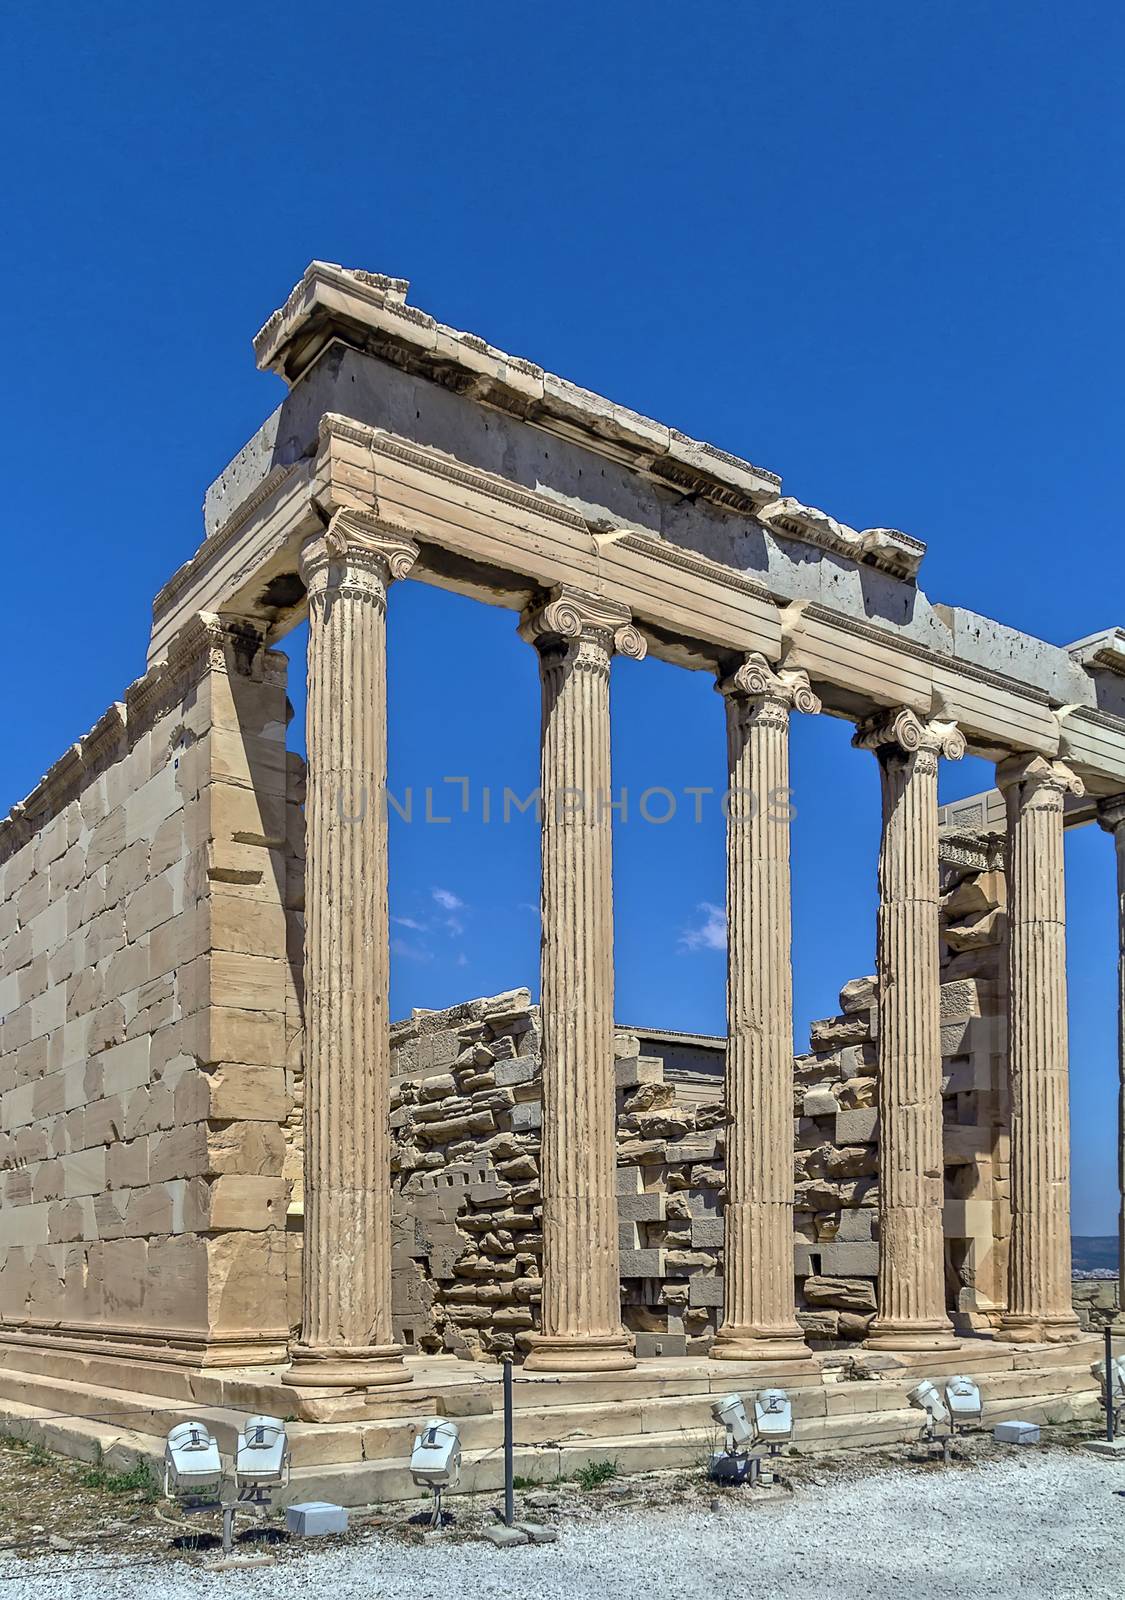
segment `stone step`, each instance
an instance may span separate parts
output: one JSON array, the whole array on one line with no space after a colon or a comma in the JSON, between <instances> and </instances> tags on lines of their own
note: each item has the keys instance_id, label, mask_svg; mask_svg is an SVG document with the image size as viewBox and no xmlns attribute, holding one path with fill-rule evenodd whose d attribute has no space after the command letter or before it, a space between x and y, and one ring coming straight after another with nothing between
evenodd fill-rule
<instances>
[{"instance_id":1,"label":"stone step","mask_svg":"<svg viewBox=\"0 0 1125 1600\"><path fill-rule=\"evenodd\" d=\"M1000 1370L1039 1371L1076 1366L1088 1367L1098 1359L1099 1348L1096 1340L1086 1337L1077 1341L1047 1344L1003 1345L987 1338L965 1339L956 1351L913 1352L899 1356L904 1375L916 1382L918 1378L957 1373L970 1374Z\"/></svg>"},{"instance_id":2,"label":"stone step","mask_svg":"<svg viewBox=\"0 0 1125 1600\"><path fill-rule=\"evenodd\" d=\"M417 1497L409 1471L409 1449L414 1430L412 1422L397 1423L398 1448L379 1459L309 1459L309 1453L370 1447L373 1428L382 1447L391 1446L391 1431L386 1424L290 1425L295 1457L292 1480L279 1503L321 1498L353 1506ZM708 1416L696 1426L685 1412L679 1426L624 1433L613 1429L517 1444L513 1457L517 1476L548 1484L594 1461L613 1461L621 1475L665 1468L702 1467L719 1436ZM905 1405L898 1386L857 1383L824 1390L824 1411L795 1417L794 1446L803 1454L821 1450L884 1446L913 1441L921 1436L922 1419L918 1411ZM163 1425L159 1436L84 1418L63 1418L8 1398L0 1399L0 1425L24 1438L82 1459L95 1460L102 1451L107 1465L118 1470L143 1458L159 1477L163 1456ZM1088 1421L1095 1427L1101 1415L1096 1390L1052 1391L1045 1382L1039 1394L985 1394L985 1428L1013 1417L1042 1422ZM499 1444L475 1447L463 1429L474 1419L462 1419L465 1454L461 1486L462 1492L493 1492L502 1487L503 1454ZM219 1413L203 1416L229 1453L237 1418ZM661 1419L655 1409L648 1420L673 1421L673 1402ZM868 1390L868 1404L864 1403L857 1390ZM557 1408L572 1415L582 1408ZM616 1409L617 1430L621 1429L621 1411Z\"/></svg>"},{"instance_id":3,"label":"stone step","mask_svg":"<svg viewBox=\"0 0 1125 1600\"><path fill-rule=\"evenodd\" d=\"M710 1411L718 1394L734 1391L747 1396L765 1385L760 1377L734 1365L698 1381L706 1386L687 1394L621 1396L615 1391L628 1385L630 1373L598 1383L584 1379L576 1395L570 1387L539 1382L523 1385L514 1414L516 1446L541 1447L548 1442L561 1447L623 1434L639 1439L674 1432L715 1433ZM205 1423L229 1452L251 1406L215 1406L102 1388L58 1377L0 1370L0 1403L36 1408L45 1420L91 1422L114 1433L131 1432L161 1441L175 1421L190 1415ZM431 1396L420 1390L397 1416L315 1424L289 1421L294 1465L320 1467L390 1460L407 1456L418 1424L435 1410ZM905 1407L907 1391L920 1377L916 1371L872 1381L785 1383L798 1428L816 1428L837 1418L842 1426L868 1426L877 1418ZM1046 1392L1097 1407L1098 1386L1087 1365L1059 1366L1055 1357L1066 1352L1073 1363L1074 1345L1048 1351L1056 1365L977 1373L987 1407L1022 1403ZM502 1444L502 1416L497 1411L455 1417L467 1451L496 1449ZM932 1375L937 1382L967 1368L964 1360L945 1361ZM273 1413L286 1416L284 1390L268 1395Z\"/></svg>"}]
</instances>

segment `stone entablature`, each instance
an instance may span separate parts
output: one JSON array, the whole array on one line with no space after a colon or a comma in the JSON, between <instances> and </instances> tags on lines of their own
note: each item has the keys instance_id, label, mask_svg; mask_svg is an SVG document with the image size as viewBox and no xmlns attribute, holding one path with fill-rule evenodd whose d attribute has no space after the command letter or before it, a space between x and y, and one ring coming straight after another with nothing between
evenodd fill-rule
<instances>
[{"instance_id":1,"label":"stone entablature","mask_svg":"<svg viewBox=\"0 0 1125 1600\"><path fill-rule=\"evenodd\" d=\"M564 581L613 595L654 631L649 649L686 665L713 666L722 650L753 651L806 668L830 710L858 717L879 706L906 705L925 718L940 714L958 723L975 752L996 757L1021 748L1059 754L1058 709L1070 724L1071 759L1106 793L1125 783L1125 686L1094 662L954 607L931 604L904 573L904 551L921 546L890 529L851 530L830 515L781 496L777 479L558 380L558 414L525 384L539 369L441 325L406 303L404 282L317 263L259 337L259 357L292 382L291 396L218 481L208 496L207 541L157 599L151 655L161 655L178 616L203 608L238 611L283 632L304 606L293 586L297 548L318 518L357 498L424 542L415 578L449 584L523 610L537 589ZM660 479L668 441L691 457L693 477L681 482L684 462ZM450 570L447 556L480 564L480 586L463 566ZM489 541L478 517L487 507L500 538ZM765 601L749 629L746 606L755 593ZM824 553L817 563L800 552L810 541ZM316 359L332 344L332 362Z\"/></svg>"}]
</instances>

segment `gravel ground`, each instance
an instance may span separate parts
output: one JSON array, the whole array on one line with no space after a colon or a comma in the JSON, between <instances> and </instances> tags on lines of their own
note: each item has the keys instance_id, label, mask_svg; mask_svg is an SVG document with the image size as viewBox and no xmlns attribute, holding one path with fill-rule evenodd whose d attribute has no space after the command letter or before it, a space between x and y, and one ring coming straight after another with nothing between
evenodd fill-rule
<instances>
[{"instance_id":1,"label":"gravel ground","mask_svg":"<svg viewBox=\"0 0 1125 1600\"><path fill-rule=\"evenodd\" d=\"M982 1464L840 1473L824 1483L806 1483L785 1499L749 1501L745 1491L728 1491L713 1509L673 1507L663 1510L609 1504L576 1522L561 1518L557 1544L506 1550L444 1536L441 1542L422 1546L377 1532L341 1545L285 1553L276 1566L216 1575L179 1561L130 1564L92 1551L0 1562L0 1597L66 1596L68 1600L142 1600L161 1593L193 1600L299 1600L303 1596L351 1600L449 1600L449 1596L506 1597L521 1600L606 1600L608 1585L615 1593L694 1600L732 1594L776 1600L956 1600L986 1594L993 1600L1119 1597L1125 1592L1125 1466L1066 1450L1012 1451Z\"/></svg>"}]
</instances>

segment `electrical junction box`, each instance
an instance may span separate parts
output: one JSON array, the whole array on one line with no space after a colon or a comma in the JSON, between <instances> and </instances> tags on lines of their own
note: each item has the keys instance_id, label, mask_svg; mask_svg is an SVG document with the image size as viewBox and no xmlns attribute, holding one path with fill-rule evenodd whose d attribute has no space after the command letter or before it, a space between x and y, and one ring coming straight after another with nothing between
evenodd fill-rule
<instances>
[{"instance_id":1,"label":"electrical junction box","mask_svg":"<svg viewBox=\"0 0 1125 1600\"><path fill-rule=\"evenodd\" d=\"M997 1442L1010 1443L1020 1445L1034 1445L1040 1443L1040 1429L1038 1425L1024 1421L1012 1420L997 1424L993 1431L993 1437Z\"/></svg>"},{"instance_id":2,"label":"electrical junction box","mask_svg":"<svg viewBox=\"0 0 1125 1600\"><path fill-rule=\"evenodd\" d=\"M341 1506L325 1502L309 1502L289 1505L286 1509L286 1527L288 1532L299 1537L313 1537L346 1533L348 1529L348 1511Z\"/></svg>"}]
</instances>

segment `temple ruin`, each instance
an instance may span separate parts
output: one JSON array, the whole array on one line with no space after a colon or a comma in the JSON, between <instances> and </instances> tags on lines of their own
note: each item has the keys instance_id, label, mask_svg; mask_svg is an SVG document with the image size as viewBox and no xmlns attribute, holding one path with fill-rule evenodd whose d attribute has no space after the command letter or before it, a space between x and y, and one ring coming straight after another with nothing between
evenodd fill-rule
<instances>
[{"instance_id":1,"label":"temple ruin","mask_svg":"<svg viewBox=\"0 0 1125 1600\"><path fill-rule=\"evenodd\" d=\"M284 378L289 395L206 492L203 543L155 597L146 669L0 826L0 1411L52 1422L51 1443L157 1451L176 1405L229 1431L246 1407L294 1418L294 1496L323 1492L350 1503L412 1492L403 1464L414 1424L435 1410L462 1417L469 1485L494 1482L497 1358L516 1359L520 1458L535 1472L610 1453L623 1464L696 1459L714 1393L782 1381L807 1439L850 1443L912 1436L906 1391L919 1375L972 1371L993 1413L1067 1418L1097 1411L1097 1388L1071 1299L1064 828L1097 822L1113 836L1125 929L1125 631L1114 629L1059 648L927 595L918 584L926 546L894 528L854 529L784 494L778 477L447 327L409 303L404 281L316 261L253 342L259 366ZM508 609L541 670L542 963L538 1006L525 988L390 1023L386 806L386 626L396 584L421 580ZM728 1031L724 1039L651 1032L613 1007L609 683L614 655L650 656L712 676L727 708ZM882 778L877 973L842 975L841 1006L793 1056L789 827L754 798L786 789L792 715L843 717ZM286 658L273 645L308 617L308 763L286 748ZM938 766L969 751L996 763L997 792L938 811Z\"/></svg>"}]
</instances>

